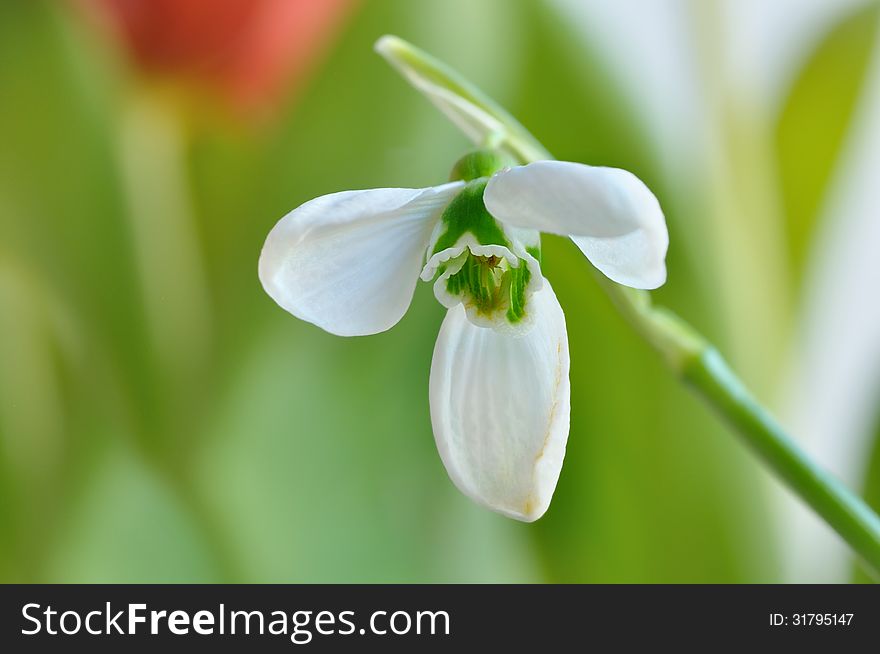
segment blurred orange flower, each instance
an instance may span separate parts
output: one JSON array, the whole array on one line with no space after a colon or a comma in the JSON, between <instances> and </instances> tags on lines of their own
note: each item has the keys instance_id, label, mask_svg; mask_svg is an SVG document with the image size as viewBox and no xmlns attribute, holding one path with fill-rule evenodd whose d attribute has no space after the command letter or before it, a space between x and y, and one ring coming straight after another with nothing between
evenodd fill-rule
<instances>
[{"instance_id":1,"label":"blurred orange flower","mask_svg":"<svg viewBox=\"0 0 880 654\"><path fill-rule=\"evenodd\" d=\"M80 0L104 24L118 36L137 64L145 72L182 79L218 91L237 108L256 109L272 102L285 87L302 79L354 3L349 0Z\"/></svg>"}]
</instances>

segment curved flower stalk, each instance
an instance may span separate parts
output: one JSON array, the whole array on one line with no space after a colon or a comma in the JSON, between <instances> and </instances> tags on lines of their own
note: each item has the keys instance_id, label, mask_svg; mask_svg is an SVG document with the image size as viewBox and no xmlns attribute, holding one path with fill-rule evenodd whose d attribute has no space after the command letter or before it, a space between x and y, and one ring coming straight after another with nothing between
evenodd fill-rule
<instances>
[{"instance_id":1,"label":"curved flower stalk","mask_svg":"<svg viewBox=\"0 0 880 654\"><path fill-rule=\"evenodd\" d=\"M289 313L342 337L372 334L392 328L408 310L418 278L432 283L436 299L448 309L436 343L430 374L430 407L435 440L444 465L456 486L474 501L510 517L530 522L545 514L561 470L569 428L570 399L568 342L562 308L541 270L540 231L570 236L591 262L611 280L637 288L655 288L665 282L668 239L664 216L654 195L635 176L623 170L546 160L519 167L499 152L481 149L462 158L453 169L452 182L424 189L390 188L340 192L314 199L291 211L270 232L260 257L259 275L266 292Z\"/></svg>"},{"instance_id":2,"label":"curved flower stalk","mask_svg":"<svg viewBox=\"0 0 880 654\"><path fill-rule=\"evenodd\" d=\"M868 568L880 579L880 519L865 502L808 457L751 394L729 367L715 347L672 312L652 305L648 293L621 286L618 279L599 276L599 280L618 308L641 334L662 356L668 367L729 423L781 480L835 530L862 559ZM376 50L415 87L475 142L489 142L524 163L552 158L550 154L522 125L479 90L441 62L397 37L385 36L376 43Z\"/></svg>"}]
</instances>

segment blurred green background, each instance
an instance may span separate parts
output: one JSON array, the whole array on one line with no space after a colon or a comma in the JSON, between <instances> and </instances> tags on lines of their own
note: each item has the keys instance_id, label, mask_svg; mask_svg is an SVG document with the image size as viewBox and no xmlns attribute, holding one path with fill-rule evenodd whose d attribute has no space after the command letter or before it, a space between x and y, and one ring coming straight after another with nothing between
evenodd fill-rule
<instances>
[{"instance_id":1,"label":"blurred green background","mask_svg":"<svg viewBox=\"0 0 880 654\"><path fill-rule=\"evenodd\" d=\"M469 144L371 51L381 34L396 33L448 61L504 104L560 159L629 168L657 191L670 227L669 282L654 295L713 338L754 390L790 424L810 424L799 375L821 378L807 363L841 345L841 338L811 338L811 316L822 315L823 246L838 239L833 199L872 113L878 10L875 2L810 2L799 46L762 62L782 72L757 84L739 58L758 41L774 44L796 2L623 2L607 17L611 3L522 0L381 0L331 3L296 14L300 0L256 2L239 16L235 0L167 2L6 0L0 4L0 580L7 582L750 582L849 580L857 572L833 536L797 518L799 509L730 433L675 381L602 295L580 253L561 239L547 237L544 267L566 311L571 344L572 424L565 466L549 513L533 526L507 520L470 504L449 482L433 444L427 398L430 358L443 310L423 283L404 321L389 332L368 338L338 339L281 311L262 291L255 271L262 241L277 219L308 198L343 189L437 184ZM850 452L838 472L880 509L880 458L877 402L868 400L839 412L872 416L813 452ZM866 355L860 383L879 396L880 362ZM875 288L852 307L855 322L879 305ZM803 556L815 529L833 548ZM247 86L263 73L279 83ZM268 47L257 57L254 42L298 47ZM780 10L760 21L763 4Z\"/></svg>"}]
</instances>

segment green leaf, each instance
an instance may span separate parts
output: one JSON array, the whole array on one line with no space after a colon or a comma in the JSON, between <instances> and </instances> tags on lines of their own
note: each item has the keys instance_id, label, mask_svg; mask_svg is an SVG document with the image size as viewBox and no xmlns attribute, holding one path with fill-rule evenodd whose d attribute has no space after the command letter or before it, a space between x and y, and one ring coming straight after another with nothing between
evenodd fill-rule
<instances>
[{"instance_id":1,"label":"green leaf","mask_svg":"<svg viewBox=\"0 0 880 654\"><path fill-rule=\"evenodd\" d=\"M840 158L864 84L865 75L877 36L880 3L869 3L831 27L796 77L780 114L775 134L783 205L785 214L793 271L797 277L801 274L818 220L818 214L836 165Z\"/></svg>"},{"instance_id":2,"label":"green leaf","mask_svg":"<svg viewBox=\"0 0 880 654\"><path fill-rule=\"evenodd\" d=\"M162 475L144 464L136 452L129 448L117 434L117 439L97 464L69 514L64 517L61 533L47 567L46 579L53 582L68 583L208 583L220 581L222 572L209 535L200 526L192 508Z\"/></svg>"},{"instance_id":3,"label":"green leaf","mask_svg":"<svg viewBox=\"0 0 880 654\"><path fill-rule=\"evenodd\" d=\"M878 411L875 422L872 450L868 460L862 494L869 507L880 513L880 411ZM854 581L860 583L876 583L877 579L871 576L860 563L856 562L854 574Z\"/></svg>"}]
</instances>

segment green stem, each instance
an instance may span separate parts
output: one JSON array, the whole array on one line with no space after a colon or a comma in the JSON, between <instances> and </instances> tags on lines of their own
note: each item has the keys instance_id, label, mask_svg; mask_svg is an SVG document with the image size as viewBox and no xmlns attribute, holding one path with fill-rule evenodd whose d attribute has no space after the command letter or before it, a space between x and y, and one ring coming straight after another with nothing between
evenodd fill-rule
<instances>
[{"instance_id":1,"label":"green stem","mask_svg":"<svg viewBox=\"0 0 880 654\"><path fill-rule=\"evenodd\" d=\"M622 287L600 275L606 290L627 318L663 357L668 367L733 428L753 451L758 454L780 479L834 529L862 559L876 576L880 572L880 519L863 500L812 460L749 391L728 365L716 348L674 313L666 309L652 306L647 293Z\"/></svg>"},{"instance_id":2,"label":"green stem","mask_svg":"<svg viewBox=\"0 0 880 654\"><path fill-rule=\"evenodd\" d=\"M740 434L745 441L786 484L842 537L876 574L880 569L880 520L864 501L807 456L747 390L714 347L707 347L700 357L690 362L681 377Z\"/></svg>"},{"instance_id":3,"label":"green stem","mask_svg":"<svg viewBox=\"0 0 880 654\"><path fill-rule=\"evenodd\" d=\"M880 575L880 519L865 502L808 457L750 393L713 346L673 312L652 305L649 293L620 286L597 272L597 277L617 307L644 338L659 352L670 369L725 420L782 481L834 529L864 561L875 575ZM523 163L552 158L551 154L516 120L475 86L436 59L396 37L383 37L377 44L377 50L419 90L478 143L493 139Z\"/></svg>"}]
</instances>

